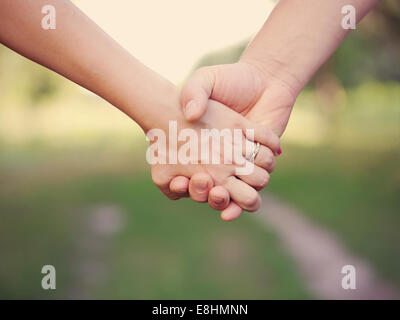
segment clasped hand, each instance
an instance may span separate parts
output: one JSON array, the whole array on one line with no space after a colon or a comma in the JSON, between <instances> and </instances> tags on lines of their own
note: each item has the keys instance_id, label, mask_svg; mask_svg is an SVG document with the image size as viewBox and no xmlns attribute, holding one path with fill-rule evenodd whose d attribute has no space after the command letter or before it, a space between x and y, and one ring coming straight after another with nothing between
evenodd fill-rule
<instances>
[{"instance_id":1,"label":"clasped hand","mask_svg":"<svg viewBox=\"0 0 400 320\"><path fill-rule=\"evenodd\" d=\"M261 201L258 191L266 186L275 167L275 157L281 153L279 138L285 127L294 101L288 87L271 78L267 79L256 67L249 63L241 62L234 64L202 68L195 72L186 84L180 94L180 104L183 108L185 119L180 116L181 128L207 129L240 128L243 132L242 139L248 142L243 143L242 155L248 160L258 141L260 146L254 160L254 169L251 174L239 175L234 173L239 164L201 164L196 165L188 164L157 164L152 166L152 173L153 181L167 197L174 200L189 196L196 202L208 202L213 209L220 210L222 219L228 221L235 219L240 216L242 210L255 211L259 209ZM245 129L254 129L254 138L245 137ZM225 155L220 151L220 159Z\"/></svg>"}]
</instances>

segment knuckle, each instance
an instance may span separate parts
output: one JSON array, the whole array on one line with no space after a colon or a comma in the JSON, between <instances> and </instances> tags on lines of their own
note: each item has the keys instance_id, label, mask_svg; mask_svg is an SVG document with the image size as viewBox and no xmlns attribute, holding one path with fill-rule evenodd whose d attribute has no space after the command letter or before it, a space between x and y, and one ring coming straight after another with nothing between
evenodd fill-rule
<instances>
[{"instance_id":1,"label":"knuckle","mask_svg":"<svg viewBox=\"0 0 400 320\"><path fill-rule=\"evenodd\" d=\"M258 209L257 206L259 202L259 197L258 193L254 191L246 197L245 197L243 201L243 205L244 205L246 210L251 211L257 210Z\"/></svg>"},{"instance_id":2,"label":"knuckle","mask_svg":"<svg viewBox=\"0 0 400 320\"><path fill-rule=\"evenodd\" d=\"M278 136L269 128L265 128L264 126L262 135L265 140L264 141L268 142L268 144L272 149L277 150L280 146L280 140Z\"/></svg>"},{"instance_id":3,"label":"knuckle","mask_svg":"<svg viewBox=\"0 0 400 320\"><path fill-rule=\"evenodd\" d=\"M273 158L271 156L267 156L269 157L265 157L263 160L263 163L266 168L269 168L273 163Z\"/></svg>"},{"instance_id":4,"label":"knuckle","mask_svg":"<svg viewBox=\"0 0 400 320\"><path fill-rule=\"evenodd\" d=\"M264 157L262 161L263 167L267 169L270 172L272 172L274 169L276 161L275 157L271 155L267 155L269 156Z\"/></svg>"},{"instance_id":5,"label":"knuckle","mask_svg":"<svg viewBox=\"0 0 400 320\"><path fill-rule=\"evenodd\" d=\"M258 180L253 186L255 190L259 191L265 188L267 185L269 181L269 176L268 174L264 175L263 173L263 175L258 177Z\"/></svg>"},{"instance_id":6,"label":"knuckle","mask_svg":"<svg viewBox=\"0 0 400 320\"><path fill-rule=\"evenodd\" d=\"M264 126L262 127L261 127L260 131L260 135L264 142L268 141L271 133L269 128L268 128Z\"/></svg>"},{"instance_id":7,"label":"knuckle","mask_svg":"<svg viewBox=\"0 0 400 320\"><path fill-rule=\"evenodd\" d=\"M168 181L164 175L159 171L161 170L153 169L152 169L151 173L151 177L154 184L158 187L164 186Z\"/></svg>"},{"instance_id":8,"label":"knuckle","mask_svg":"<svg viewBox=\"0 0 400 320\"><path fill-rule=\"evenodd\" d=\"M268 173L267 172L263 170L263 172L264 173L260 174L259 179L258 188L262 189L262 188L266 187L268 183L270 178Z\"/></svg>"},{"instance_id":9,"label":"knuckle","mask_svg":"<svg viewBox=\"0 0 400 320\"><path fill-rule=\"evenodd\" d=\"M276 161L275 157L271 157L271 161L268 168L269 168L269 173L272 173L275 169L276 165Z\"/></svg>"}]
</instances>

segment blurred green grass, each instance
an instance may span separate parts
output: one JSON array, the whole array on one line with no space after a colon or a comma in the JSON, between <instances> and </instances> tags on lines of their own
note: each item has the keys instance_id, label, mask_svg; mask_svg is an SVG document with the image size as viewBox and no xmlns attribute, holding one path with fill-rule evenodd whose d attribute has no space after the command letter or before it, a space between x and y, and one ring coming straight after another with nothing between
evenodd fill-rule
<instances>
[{"instance_id":1,"label":"blurred green grass","mask_svg":"<svg viewBox=\"0 0 400 320\"><path fill-rule=\"evenodd\" d=\"M75 297L106 298L246 298L309 298L295 266L274 234L265 230L248 214L231 223L223 223L215 212L189 200L174 202L164 198L151 181L144 155L146 142L123 118L114 118L104 134L102 125L90 130L90 119L104 119L114 112L103 105L98 109L91 107L100 102L92 97L76 95L69 100L62 96L57 109L46 121L59 131L58 124L63 118L61 101L73 105L85 115L82 125L86 131L79 133L80 126L73 130L68 127L54 138L50 130L43 133L32 131L32 137L14 141L4 134L0 153L0 298L60 298ZM347 103L352 108L340 107L327 114L321 110L314 90L306 90L299 99L283 142L283 152L267 191L278 194L282 200L298 207L313 220L332 231L355 253L370 261L378 273L399 286L400 251L398 231L400 206L399 132L398 84L371 82L347 91ZM120 233L108 238L92 235L89 227L93 208L114 205L123 212L124 227ZM57 290L49 292L41 289L41 266L52 263L57 268Z\"/></svg>"},{"instance_id":2,"label":"blurred green grass","mask_svg":"<svg viewBox=\"0 0 400 320\"><path fill-rule=\"evenodd\" d=\"M400 287L400 258L400 236L398 229L400 222L400 167L400 154L399 149L382 151L364 150L357 150L328 145L317 147L301 147L288 144L285 148L286 153L280 160L268 190L276 194L299 208L314 221L335 232L344 243L354 252L371 262L376 271Z\"/></svg>"},{"instance_id":3,"label":"blurred green grass","mask_svg":"<svg viewBox=\"0 0 400 320\"><path fill-rule=\"evenodd\" d=\"M36 177L29 188L20 189L16 184L11 190L3 185L0 195L0 209L2 220L0 227L0 261L0 298L59 298L74 297L75 290L83 290L89 298L184 299L217 299L304 298L308 297L298 278L294 265L281 248L274 235L260 227L249 214L236 222L228 223L222 222L216 212L189 200L171 201L164 197L152 183L148 171L131 171L128 167L117 173L101 169L96 173L73 176L65 164L57 169L64 170L69 179ZM97 273L96 266L107 271L93 284L87 285L84 278L79 276L80 261L87 259L82 252L90 255L94 253L81 248L85 246L85 226L90 215L88 208L110 203L121 208L124 213L122 231L104 242L99 242L101 254L95 257L91 272ZM41 276L40 271L43 264L53 264L57 271L57 289L53 291L43 291L40 286ZM143 156L140 161L132 154L132 164L144 162ZM59 161L53 158L53 165ZM97 157L94 151L93 160Z\"/></svg>"},{"instance_id":4,"label":"blurred green grass","mask_svg":"<svg viewBox=\"0 0 400 320\"><path fill-rule=\"evenodd\" d=\"M232 223L223 223L214 211L189 200L173 202L163 197L152 183L144 160L143 137L129 119L112 109L108 104L55 74L28 61L0 46L0 86L2 90L0 103L0 298L60 298L75 297L104 298L245 298L309 298L294 264L274 234L262 228L249 214ZM283 141L284 150L267 190L300 209L314 221L336 233L345 246L371 263L379 274L400 288L400 241L398 232L400 205L400 94L398 54L399 50L395 0L382 2L342 44L299 97ZM111 205L120 210L123 228L113 235L95 234L91 226L94 211ZM246 44L241 44L204 57L196 67L237 61ZM57 271L57 291L41 290L41 267L46 264L54 264Z\"/></svg>"}]
</instances>

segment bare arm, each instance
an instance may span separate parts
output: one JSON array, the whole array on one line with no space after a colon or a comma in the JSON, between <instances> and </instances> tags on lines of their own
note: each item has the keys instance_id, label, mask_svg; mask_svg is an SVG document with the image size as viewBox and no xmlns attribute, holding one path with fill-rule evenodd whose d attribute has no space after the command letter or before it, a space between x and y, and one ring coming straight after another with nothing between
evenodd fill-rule
<instances>
[{"instance_id":1,"label":"bare arm","mask_svg":"<svg viewBox=\"0 0 400 320\"><path fill-rule=\"evenodd\" d=\"M363 18L374 6L379 0L280 0L260 31L247 48L238 62L231 64L204 67L196 70L183 87L180 96L180 100L186 119L190 121L196 121L207 111L207 102L210 98L225 104L240 113L245 114L247 118L269 126L276 133L281 136L286 128L293 106L298 95L313 75L334 51L350 30L344 30L341 23L343 18L342 9L344 5L352 5L356 11L357 22ZM215 200L211 192L209 198L210 203Z\"/></svg>"},{"instance_id":2,"label":"bare arm","mask_svg":"<svg viewBox=\"0 0 400 320\"><path fill-rule=\"evenodd\" d=\"M166 133L169 129L169 120L177 121L177 128L186 128L190 125L184 120L179 107L179 90L172 84L139 62L113 40L68 0L0 0L0 42L28 58L37 62L51 69L106 99L136 121L146 133L151 128L161 129ZM210 181L209 188L215 183L225 187L229 193L223 206L219 205L218 210L226 209L221 216L226 220L232 220L240 215L241 207L247 210L256 210L260 205L261 200L255 189L250 186L261 188L268 182L268 173L265 169L255 170L251 176L253 180L243 177L243 182L235 177L232 165L205 166L194 164L179 164L174 165L156 164L152 166L153 181L169 198L174 199L181 197L182 193L177 193L169 188L171 179L179 174L186 175L179 180L187 187L190 177L194 174L205 174ZM210 115L201 125L215 128L224 127L233 128L239 124L249 126L250 122L231 110L216 102L210 103ZM43 18L42 7L49 4L56 8L57 21L55 30L44 30L41 23ZM265 137L274 139L274 152L279 148L279 138L259 125L254 138L260 137L261 144L269 145ZM201 131L200 124L193 125L189 129ZM229 204L229 198L236 202ZM272 152L270 158L274 158Z\"/></svg>"},{"instance_id":3,"label":"bare arm","mask_svg":"<svg viewBox=\"0 0 400 320\"><path fill-rule=\"evenodd\" d=\"M239 61L233 64L220 65L200 68L192 75L182 89L180 100L186 119L190 121L196 121L203 115L207 108L207 102L210 98L220 102L243 114L251 120L268 125L276 133L281 136L286 128L293 106L298 95L314 74L335 50L350 30L342 28L342 21L345 16L342 12L342 7L350 5L354 7L356 14L356 21L361 20L380 0L280 0L270 15L262 28L243 53Z\"/></svg>"},{"instance_id":4,"label":"bare arm","mask_svg":"<svg viewBox=\"0 0 400 320\"><path fill-rule=\"evenodd\" d=\"M291 88L296 97L313 75L328 58L343 40L350 30L343 28L341 23L344 16L341 9L347 5L352 5L355 9L357 22L361 20L380 0L280 0L262 28L250 44L243 54L241 60L250 62L256 65L262 70L279 78Z\"/></svg>"},{"instance_id":5,"label":"bare arm","mask_svg":"<svg viewBox=\"0 0 400 320\"><path fill-rule=\"evenodd\" d=\"M24 56L42 65L51 69L104 98L127 114L136 121L146 130L151 126L152 119L160 113L145 106L161 104L170 98L177 102L178 91L176 87L142 64L127 52L68 0L0 0L0 42ZM41 12L43 6L50 4L56 8L56 30L43 30L41 22L44 16Z\"/></svg>"}]
</instances>

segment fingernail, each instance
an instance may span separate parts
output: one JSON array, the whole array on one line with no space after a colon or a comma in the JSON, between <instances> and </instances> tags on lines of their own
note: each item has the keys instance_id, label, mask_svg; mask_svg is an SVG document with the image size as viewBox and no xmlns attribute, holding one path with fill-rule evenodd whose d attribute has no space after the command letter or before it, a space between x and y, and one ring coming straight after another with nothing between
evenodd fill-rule
<instances>
[{"instance_id":1,"label":"fingernail","mask_svg":"<svg viewBox=\"0 0 400 320\"><path fill-rule=\"evenodd\" d=\"M187 184L183 183L182 183L177 186L177 190L181 192L186 192L187 190Z\"/></svg>"},{"instance_id":2,"label":"fingernail","mask_svg":"<svg viewBox=\"0 0 400 320\"><path fill-rule=\"evenodd\" d=\"M199 181L195 183L194 188L196 192L203 193L207 191L208 183L207 181Z\"/></svg>"},{"instance_id":3,"label":"fingernail","mask_svg":"<svg viewBox=\"0 0 400 320\"><path fill-rule=\"evenodd\" d=\"M277 151L277 154L280 155L282 154L282 151L280 147Z\"/></svg>"},{"instance_id":4,"label":"fingernail","mask_svg":"<svg viewBox=\"0 0 400 320\"><path fill-rule=\"evenodd\" d=\"M196 102L193 99L186 104L184 112L187 119L192 119L194 115L195 117L197 106Z\"/></svg>"},{"instance_id":5,"label":"fingernail","mask_svg":"<svg viewBox=\"0 0 400 320\"><path fill-rule=\"evenodd\" d=\"M216 204L220 204L224 203L225 199L220 197L214 197L212 201Z\"/></svg>"}]
</instances>

